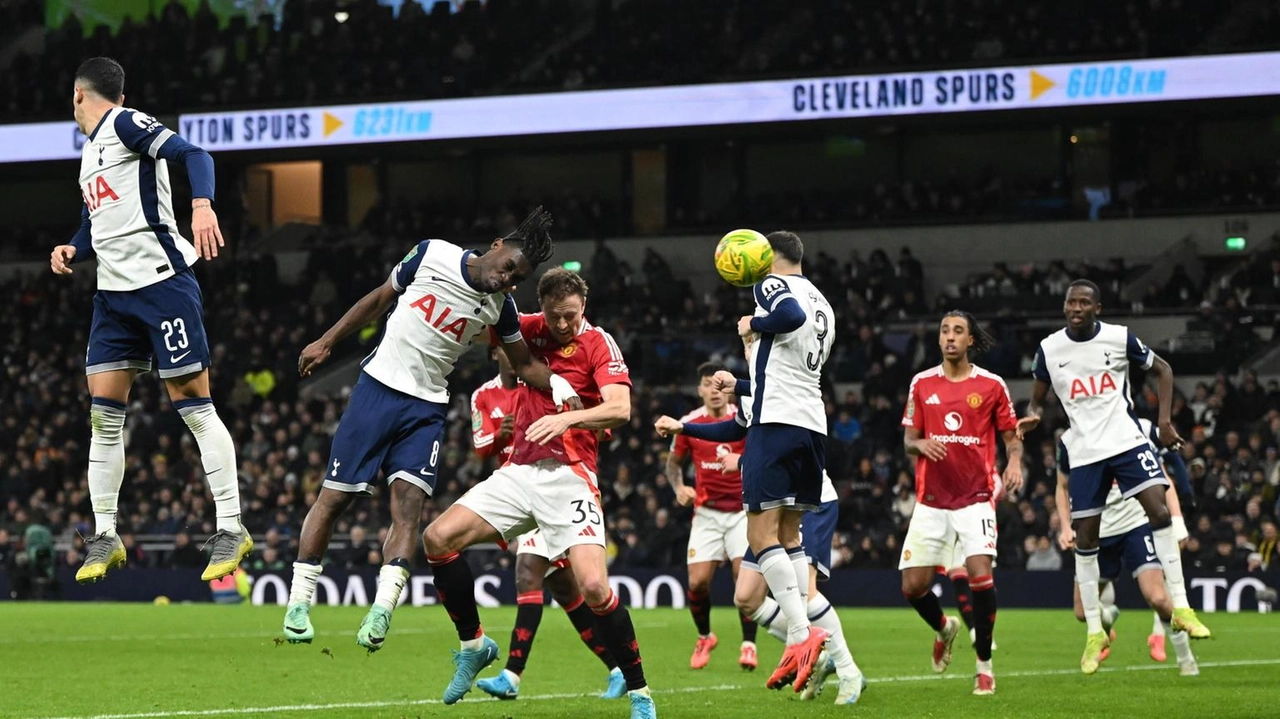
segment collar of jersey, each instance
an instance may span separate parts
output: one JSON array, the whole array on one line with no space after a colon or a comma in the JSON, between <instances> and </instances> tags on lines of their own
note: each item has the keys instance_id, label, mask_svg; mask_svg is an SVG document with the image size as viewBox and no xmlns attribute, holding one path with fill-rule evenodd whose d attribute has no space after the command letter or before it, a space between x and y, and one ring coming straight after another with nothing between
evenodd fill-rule
<instances>
[{"instance_id":1,"label":"collar of jersey","mask_svg":"<svg viewBox=\"0 0 1280 719\"><path fill-rule=\"evenodd\" d=\"M462 256L460 269L462 277L467 285L474 290L478 292L485 293L484 289L475 285L471 278L467 264L467 260L473 255L478 254L472 250L465 250Z\"/></svg>"},{"instance_id":2,"label":"collar of jersey","mask_svg":"<svg viewBox=\"0 0 1280 719\"><path fill-rule=\"evenodd\" d=\"M101 129L102 125L106 122L107 118L111 115L114 109L114 108L103 115L99 122L92 132L88 136L88 141L93 141L96 137L97 132Z\"/></svg>"},{"instance_id":3,"label":"collar of jersey","mask_svg":"<svg viewBox=\"0 0 1280 719\"><path fill-rule=\"evenodd\" d=\"M1065 333L1068 338L1069 339L1074 342L1081 343L1089 341L1095 338L1100 334L1102 322L1095 320L1093 331L1089 336L1083 339L1077 339L1069 332L1069 327Z\"/></svg>"}]
</instances>

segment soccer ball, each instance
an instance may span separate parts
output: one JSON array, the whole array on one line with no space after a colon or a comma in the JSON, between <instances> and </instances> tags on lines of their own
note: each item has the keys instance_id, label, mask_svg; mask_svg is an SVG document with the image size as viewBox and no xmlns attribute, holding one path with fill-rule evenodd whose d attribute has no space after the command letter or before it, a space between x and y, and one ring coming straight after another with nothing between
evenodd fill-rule
<instances>
[{"instance_id":1,"label":"soccer ball","mask_svg":"<svg viewBox=\"0 0 1280 719\"><path fill-rule=\"evenodd\" d=\"M715 251L715 266L721 277L731 284L740 287L751 287L764 279L770 271L773 259L773 251L766 237L757 231L746 229L737 229L726 234L719 242Z\"/></svg>"}]
</instances>

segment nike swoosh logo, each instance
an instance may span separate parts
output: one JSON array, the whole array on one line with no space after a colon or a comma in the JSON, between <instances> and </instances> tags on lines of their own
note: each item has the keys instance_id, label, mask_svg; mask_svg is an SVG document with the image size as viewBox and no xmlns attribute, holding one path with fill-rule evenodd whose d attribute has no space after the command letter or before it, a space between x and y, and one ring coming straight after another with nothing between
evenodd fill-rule
<instances>
[{"instance_id":1,"label":"nike swoosh logo","mask_svg":"<svg viewBox=\"0 0 1280 719\"><path fill-rule=\"evenodd\" d=\"M421 469L423 470L420 470L420 474L424 476L431 476L435 473L429 471L425 469Z\"/></svg>"},{"instance_id":2,"label":"nike swoosh logo","mask_svg":"<svg viewBox=\"0 0 1280 719\"><path fill-rule=\"evenodd\" d=\"M192 352L189 350L179 355L171 355L171 363L177 363L188 355Z\"/></svg>"},{"instance_id":3,"label":"nike swoosh logo","mask_svg":"<svg viewBox=\"0 0 1280 719\"><path fill-rule=\"evenodd\" d=\"M285 627L287 631L297 634L302 634L306 632L305 628Z\"/></svg>"},{"instance_id":4,"label":"nike swoosh logo","mask_svg":"<svg viewBox=\"0 0 1280 719\"><path fill-rule=\"evenodd\" d=\"M1058 364L1058 367L1061 368L1066 366L1071 362L1069 361L1067 362L1063 362Z\"/></svg>"}]
</instances>

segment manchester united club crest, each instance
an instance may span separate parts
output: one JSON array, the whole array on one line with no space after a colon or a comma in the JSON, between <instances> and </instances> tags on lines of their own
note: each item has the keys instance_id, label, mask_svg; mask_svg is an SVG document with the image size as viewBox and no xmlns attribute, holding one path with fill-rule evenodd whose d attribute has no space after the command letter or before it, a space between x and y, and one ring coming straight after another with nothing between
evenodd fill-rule
<instances>
[{"instance_id":1,"label":"manchester united club crest","mask_svg":"<svg viewBox=\"0 0 1280 719\"><path fill-rule=\"evenodd\" d=\"M567 358L572 356L576 352L577 348L576 342L573 344L566 345L560 349L561 355Z\"/></svg>"},{"instance_id":2,"label":"manchester united club crest","mask_svg":"<svg viewBox=\"0 0 1280 719\"><path fill-rule=\"evenodd\" d=\"M981 395L977 393L970 393L967 398L967 402L970 408L975 409L981 406L983 399Z\"/></svg>"}]
</instances>

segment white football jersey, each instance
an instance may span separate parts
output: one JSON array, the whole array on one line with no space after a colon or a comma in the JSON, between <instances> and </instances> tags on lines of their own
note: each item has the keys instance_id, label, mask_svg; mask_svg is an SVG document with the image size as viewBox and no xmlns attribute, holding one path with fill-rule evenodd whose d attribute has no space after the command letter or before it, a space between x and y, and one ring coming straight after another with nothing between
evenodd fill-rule
<instances>
[{"instance_id":1,"label":"white football jersey","mask_svg":"<svg viewBox=\"0 0 1280 719\"><path fill-rule=\"evenodd\" d=\"M1067 447L1073 464L1084 465L1102 461L1149 442L1139 425L1129 386L1129 370L1131 363L1148 370L1155 360L1154 354L1124 326L1097 322L1096 334L1086 341L1075 341L1064 328L1040 342L1033 370L1036 379L1050 383L1067 414L1073 431Z\"/></svg>"},{"instance_id":2,"label":"white football jersey","mask_svg":"<svg viewBox=\"0 0 1280 719\"><path fill-rule=\"evenodd\" d=\"M179 233L172 206L172 196L167 162L156 158L160 148L175 135L149 115L127 108L112 108L88 137L83 147L79 186L90 217L92 245L98 260L97 276L99 289L117 291L134 290L154 284L188 268L198 257L193 245Z\"/></svg>"},{"instance_id":3,"label":"white football jersey","mask_svg":"<svg viewBox=\"0 0 1280 719\"><path fill-rule=\"evenodd\" d=\"M1106 538L1122 535L1136 528L1148 524L1148 518L1139 501L1135 498L1125 499L1118 485L1113 481L1109 490L1100 520L1099 538ZM1067 444L1074 430L1068 429L1061 437L1062 444ZM1068 458L1062 457L1060 461ZM1073 462L1074 458L1067 461Z\"/></svg>"},{"instance_id":4,"label":"white football jersey","mask_svg":"<svg viewBox=\"0 0 1280 719\"><path fill-rule=\"evenodd\" d=\"M442 240L423 240L392 270L391 281L395 290L401 294L387 319L385 332L379 344L363 362L363 371L388 387L431 402L444 403L448 401L447 377L453 370L456 362L483 330L492 325L503 342L515 342L521 338L519 316L513 299L506 292L489 293L472 286L465 262L474 253Z\"/></svg>"},{"instance_id":5,"label":"white football jersey","mask_svg":"<svg viewBox=\"0 0 1280 719\"><path fill-rule=\"evenodd\" d=\"M821 371L834 342L834 313L828 301L807 278L797 275L786 276L770 275L754 288L757 316L766 316L785 298L794 298L806 315L805 323L796 330L782 334L761 334L749 347L751 398L742 404L749 425L772 423L802 427L826 435L827 419L820 387Z\"/></svg>"}]
</instances>

